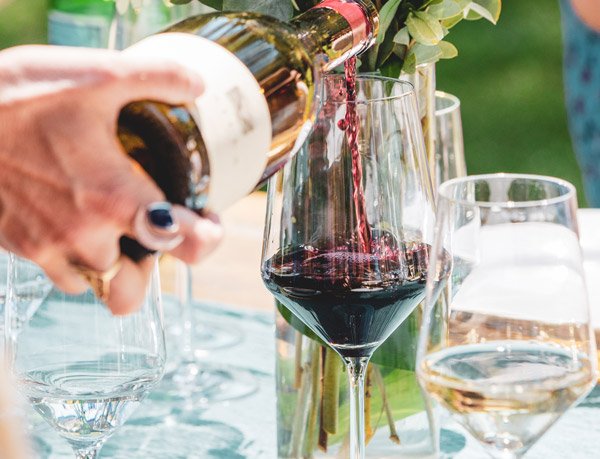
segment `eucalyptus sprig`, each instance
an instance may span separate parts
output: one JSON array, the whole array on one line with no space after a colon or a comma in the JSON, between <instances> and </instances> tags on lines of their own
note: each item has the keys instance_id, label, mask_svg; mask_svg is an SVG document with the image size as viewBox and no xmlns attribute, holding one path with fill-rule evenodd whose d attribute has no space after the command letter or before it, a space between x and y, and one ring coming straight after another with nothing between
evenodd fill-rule
<instances>
[{"instance_id":1,"label":"eucalyptus sprig","mask_svg":"<svg viewBox=\"0 0 600 459\"><path fill-rule=\"evenodd\" d=\"M380 31L375 45L361 57L360 70L364 72L381 71L384 75L397 76L402 72L413 73L417 65L455 57L459 54L457 48L446 39L451 28L463 20L477 20L483 18L494 24L498 21L501 10L501 0L371 0L380 12ZM289 19L296 12L302 12L320 2L317 0L196 0L219 11L250 11L266 13L281 19ZM193 0L170 0L174 3L188 3Z\"/></svg>"}]
</instances>

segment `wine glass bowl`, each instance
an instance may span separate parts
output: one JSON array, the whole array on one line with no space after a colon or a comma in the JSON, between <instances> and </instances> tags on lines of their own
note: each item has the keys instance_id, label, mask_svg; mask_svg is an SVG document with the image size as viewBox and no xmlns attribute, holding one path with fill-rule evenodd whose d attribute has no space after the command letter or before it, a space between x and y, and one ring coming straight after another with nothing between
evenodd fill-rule
<instances>
[{"instance_id":1,"label":"wine glass bowl","mask_svg":"<svg viewBox=\"0 0 600 459\"><path fill-rule=\"evenodd\" d=\"M434 185L436 188L445 181L458 177L462 177L467 175L464 153L464 144L460 104L460 100L454 95L441 91L435 91L435 111L436 135L434 164L432 173Z\"/></svg>"},{"instance_id":2,"label":"wine glass bowl","mask_svg":"<svg viewBox=\"0 0 600 459\"><path fill-rule=\"evenodd\" d=\"M106 440L119 429L148 393L161 380L165 363L165 351L159 283L156 270L146 298L139 311L126 316L115 316L89 291L81 295L68 295L53 287L31 318L13 338L10 348L13 371L20 390L40 416L72 446L78 458L94 458ZM9 287L8 299L9 313L14 310L14 289ZM9 278L14 276L14 269L9 266Z\"/></svg>"},{"instance_id":3,"label":"wine glass bowl","mask_svg":"<svg viewBox=\"0 0 600 459\"><path fill-rule=\"evenodd\" d=\"M351 430L350 457L357 458L364 456L363 387L365 368L373 352L406 318L423 298L434 220L432 191L426 164L423 141L414 94L409 83L378 77L357 77L355 99L349 98L345 76L331 76L324 78L321 96L322 104L312 135L298 154L269 185L265 241L263 249L262 279L274 296L324 342L341 356L348 369L351 391Z\"/></svg>"},{"instance_id":4,"label":"wine glass bowl","mask_svg":"<svg viewBox=\"0 0 600 459\"><path fill-rule=\"evenodd\" d=\"M577 233L575 190L572 185L558 179L528 175L496 174L455 179L440 185L437 227L427 291L427 308L419 345L417 374L424 389L483 445L492 457L521 457L564 413L590 392L596 378L596 348L590 325L589 310Z\"/></svg>"}]
</instances>

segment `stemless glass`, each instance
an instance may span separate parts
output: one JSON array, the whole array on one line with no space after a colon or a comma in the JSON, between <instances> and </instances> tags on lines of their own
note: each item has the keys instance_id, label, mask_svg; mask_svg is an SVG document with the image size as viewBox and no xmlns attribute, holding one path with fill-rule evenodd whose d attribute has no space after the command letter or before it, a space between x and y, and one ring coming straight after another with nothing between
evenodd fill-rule
<instances>
[{"instance_id":1,"label":"stemless glass","mask_svg":"<svg viewBox=\"0 0 600 459\"><path fill-rule=\"evenodd\" d=\"M378 77L358 77L356 102L347 103L344 76L329 76L324 79L322 106L310 141L269 185L265 240L262 259L262 278L275 297L310 329L310 333L339 354L347 368L350 388L350 450L339 454L355 459L364 457L365 439L364 410L364 383L367 364L374 351L410 314L424 296L426 273L434 222L432 191L414 93L409 83ZM356 134L358 151L352 152L348 138ZM347 113L355 113L355 132L348 124Z\"/></svg>"},{"instance_id":2,"label":"stemless glass","mask_svg":"<svg viewBox=\"0 0 600 459\"><path fill-rule=\"evenodd\" d=\"M483 445L492 458L520 458L560 417L568 408L574 405L590 391L596 378L596 348L591 327L577 229L575 188L561 179L528 175L496 174L455 179L442 184L439 190L436 232L427 288L426 313L419 344L417 374L425 390Z\"/></svg>"},{"instance_id":3,"label":"stemless glass","mask_svg":"<svg viewBox=\"0 0 600 459\"><path fill-rule=\"evenodd\" d=\"M162 377L165 361L165 348L158 274L155 268L146 299L138 311L127 316L115 316L90 291L81 295L68 295L53 287L31 318L18 333L12 329L13 319L7 323L8 348L13 372L17 380L19 390L25 395L33 407L73 448L77 458L93 459L107 439L119 429L149 391ZM9 265L7 308L7 317L15 311L15 293L14 286L15 264L12 258Z\"/></svg>"},{"instance_id":4,"label":"stemless glass","mask_svg":"<svg viewBox=\"0 0 600 459\"><path fill-rule=\"evenodd\" d=\"M460 108L460 101L455 95L440 91L436 91L435 96L436 110L435 108L436 131L435 156L433 175L433 181L436 188L445 181L466 175L466 167L464 153L464 145L462 123Z\"/></svg>"}]
</instances>

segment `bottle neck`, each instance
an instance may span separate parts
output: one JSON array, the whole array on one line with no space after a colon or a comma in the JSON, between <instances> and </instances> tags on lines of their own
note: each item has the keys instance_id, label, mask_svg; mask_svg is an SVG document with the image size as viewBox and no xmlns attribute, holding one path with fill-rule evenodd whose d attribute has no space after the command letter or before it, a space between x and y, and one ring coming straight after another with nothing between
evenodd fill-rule
<instances>
[{"instance_id":1,"label":"bottle neck","mask_svg":"<svg viewBox=\"0 0 600 459\"><path fill-rule=\"evenodd\" d=\"M299 32L299 37L312 54L322 56L323 60L322 65L324 71L330 71L351 57L365 50L372 45L377 35L379 27L379 17L376 9L370 0L324 0L309 10L293 19L291 23Z\"/></svg>"}]
</instances>

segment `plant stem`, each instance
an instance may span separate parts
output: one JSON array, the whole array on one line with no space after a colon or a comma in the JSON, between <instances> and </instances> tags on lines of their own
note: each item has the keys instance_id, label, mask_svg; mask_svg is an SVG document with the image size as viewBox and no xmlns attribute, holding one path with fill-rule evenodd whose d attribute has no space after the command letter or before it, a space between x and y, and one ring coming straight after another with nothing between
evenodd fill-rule
<instances>
[{"instance_id":1,"label":"plant stem","mask_svg":"<svg viewBox=\"0 0 600 459\"><path fill-rule=\"evenodd\" d=\"M299 389L301 384L302 376L302 362L303 340L303 334L297 331L295 333L295 369L294 373L295 377L294 384L294 389Z\"/></svg>"},{"instance_id":2,"label":"plant stem","mask_svg":"<svg viewBox=\"0 0 600 459\"><path fill-rule=\"evenodd\" d=\"M317 419L319 408L319 401L321 397L321 346L315 342L311 342L310 348L311 350L311 371L312 375L311 380L311 394L310 409L308 417L307 434L305 445L303 458L312 458L317 442L315 436L318 430Z\"/></svg>"},{"instance_id":3,"label":"plant stem","mask_svg":"<svg viewBox=\"0 0 600 459\"><path fill-rule=\"evenodd\" d=\"M300 457L300 450L305 435L307 418L308 416L308 397L310 389L310 364L306 363L303 369L300 387L298 393L294 415L293 423L291 429L290 449L289 454L287 457L294 458Z\"/></svg>"},{"instance_id":4,"label":"plant stem","mask_svg":"<svg viewBox=\"0 0 600 459\"><path fill-rule=\"evenodd\" d=\"M368 363L366 372L365 393L365 405L364 409L365 429L365 443L368 444L374 434L375 433L373 429L371 420L372 392L371 393L372 385L372 373L373 365Z\"/></svg>"},{"instance_id":5,"label":"plant stem","mask_svg":"<svg viewBox=\"0 0 600 459\"><path fill-rule=\"evenodd\" d=\"M374 367L373 376L378 387L380 391L382 400L382 404L384 408L387 420L390 431L390 440L397 444L401 444L401 441L399 437L397 432L393 415L390 404L385 387L385 384L380 370L375 364Z\"/></svg>"},{"instance_id":6,"label":"plant stem","mask_svg":"<svg viewBox=\"0 0 600 459\"><path fill-rule=\"evenodd\" d=\"M325 356L323 384L322 407L322 429L329 434L335 435L337 433L339 413L339 403L340 381L342 373L342 363L338 355L331 349L327 347Z\"/></svg>"},{"instance_id":7,"label":"plant stem","mask_svg":"<svg viewBox=\"0 0 600 459\"><path fill-rule=\"evenodd\" d=\"M349 459L364 459L365 455L364 405L364 386L367 366L369 359L368 357L358 357L356 358L345 358L346 363L350 389L350 452Z\"/></svg>"}]
</instances>

